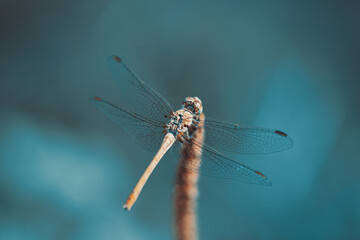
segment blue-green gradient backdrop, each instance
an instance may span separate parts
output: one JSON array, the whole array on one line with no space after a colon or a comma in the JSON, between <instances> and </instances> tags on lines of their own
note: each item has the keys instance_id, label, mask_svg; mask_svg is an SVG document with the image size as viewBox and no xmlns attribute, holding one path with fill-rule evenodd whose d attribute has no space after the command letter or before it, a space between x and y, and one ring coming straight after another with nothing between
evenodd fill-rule
<instances>
[{"instance_id":1,"label":"blue-green gradient backdrop","mask_svg":"<svg viewBox=\"0 0 360 240\"><path fill-rule=\"evenodd\" d=\"M273 186L269 188L232 181L204 177L200 179L199 217L199 230L201 239L355 239L360 236L360 119L359 106L360 94L359 1L138 1L2 0L0 4L0 239L172 239L172 198L176 163L169 153L156 169L131 212L122 211L122 204L153 156L140 148L119 128L98 112L88 101L90 96L99 95L121 106L127 107L127 102L119 94L119 87L111 78L105 59L112 54L120 55L132 70L167 99L174 108L178 108L186 96L198 96L203 100L205 113L209 116L236 123L279 129L288 133L295 142L294 148L288 151L269 155L237 155L236 159L263 172L272 180Z\"/></svg>"}]
</instances>

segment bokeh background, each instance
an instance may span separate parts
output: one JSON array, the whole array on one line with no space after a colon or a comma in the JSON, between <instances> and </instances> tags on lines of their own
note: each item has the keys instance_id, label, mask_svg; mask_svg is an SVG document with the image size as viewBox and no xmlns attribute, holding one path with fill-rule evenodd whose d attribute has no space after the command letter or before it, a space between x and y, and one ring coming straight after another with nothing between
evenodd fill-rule
<instances>
[{"instance_id":1,"label":"bokeh background","mask_svg":"<svg viewBox=\"0 0 360 240\"><path fill-rule=\"evenodd\" d=\"M153 156L135 144L124 132L95 109L88 101L90 96L99 95L125 108L129 104L119 94L119 87L111 77L105 59L112 54L120 55L134 72L165 97L174 108L178 108L186 96L198 95L203 101L206 114L229 122L280 129L288 133L295 142L294 148L285 152L267 155L239 155L236 159L264 172L272 180L273 186L269 188L207 177L201 178L198 216L200 239L358 239L360 232L360 115L359 111L360 93L359 1L136 1L2 0L0 4L0 239L173 239L172 210L174 175L176 164L169 153L156 169L131 212L124 212L122 205L141 174Z\"/></svg>"}]
</instances>

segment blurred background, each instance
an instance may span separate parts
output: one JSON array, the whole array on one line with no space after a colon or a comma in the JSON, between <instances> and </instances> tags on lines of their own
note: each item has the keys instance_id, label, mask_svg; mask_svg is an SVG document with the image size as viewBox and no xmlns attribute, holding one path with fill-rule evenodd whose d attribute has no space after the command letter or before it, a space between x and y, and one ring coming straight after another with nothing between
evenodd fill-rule
<instances>
[{"instance_id":1,"label":"blurred background","mask_svg":"<svg viewBox=\"0 0 360 240\"><path fill-rule=\"evenodd\" d=\"M119 95L119 87L110 75L106 60L109 55L116 54L123 58L127 65L166 99L176 110L185 97L195 95L202 98L206 115L226 121L249 125L279 129L289 134L294 140L294 148L285 152L266 155L238 155L236 159L263 172L271 179L273 186L268 188L233 181L202 177L199 184L200 195L198 205L199 233L201 239L358 239L360 232L360 111L360 73L359 2L351 1L295 1L287 2L265 1L89 1L1 0L0 5L0 239L173 239L173 194L176 163L169 154L160 162L131 212L124 212L122 205L153 156L138 146L118 127L96 110L88 101L90 96L99 95L121 106L127 107L126 100Z\"/></svg>"}]
</instances>

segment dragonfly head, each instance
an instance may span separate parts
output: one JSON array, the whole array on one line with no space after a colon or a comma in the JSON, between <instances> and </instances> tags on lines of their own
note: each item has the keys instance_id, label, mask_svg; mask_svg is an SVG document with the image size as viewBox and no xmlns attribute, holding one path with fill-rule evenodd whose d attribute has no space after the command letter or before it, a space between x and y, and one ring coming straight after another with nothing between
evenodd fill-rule
<instances>
[{"instance_id":1,"label":"dragonfly head","mask_svg":"<svg viewBox=\"0 0 360 240\"><path fill-rule=\"evenodd\" d=\"M201 100L197 97L187 97L183 103L183 107L189 110L193 113L197 115L200 115L203 111L203 106Z\"/></svg>"}]
</instances>

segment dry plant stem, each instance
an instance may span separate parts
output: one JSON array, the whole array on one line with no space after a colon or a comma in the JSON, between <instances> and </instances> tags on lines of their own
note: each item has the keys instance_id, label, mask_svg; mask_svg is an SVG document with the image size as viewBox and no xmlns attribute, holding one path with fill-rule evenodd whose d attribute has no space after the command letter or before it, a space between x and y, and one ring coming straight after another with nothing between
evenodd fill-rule
<instances>
[{"instance_id":1,"label":"dry plant stem","mask_svg":"<svg viewBox=\"0 0 360 240\"><path fill-rule=\"evenodd\" d=\"M127 210L131 210L131 208L136 201L146 182L156 166L164 155L173 144L175 142L175 138L173 134L169 133L167 134L166 134L163 142L159 150L147 168L130 194L126 202L123 206L123 208Z\"/></svg>"},{"instance_id":2,"label":"dry plant stem","mask_svg":"<svg viewBox=\"0 0 360 240\"><path fill-rule=\"evenodd\" d=\"M198 194L197 183L199 177L197 172L188 170L180 164L177 171L175 195L175 224L176 238L179 240L194 240L198 238L197 230L196 207L196 202ZM184 162L196 168L200 167L201 153L201 149L192 144L190 144L185 146L181 151L181 162ZM205 120L205 115L201 113L200 120L201 120L197 129L192 138L196 140L199 143L203 143L204 139L204 135L203 120Z\"/></svg>"}]
</instances>

